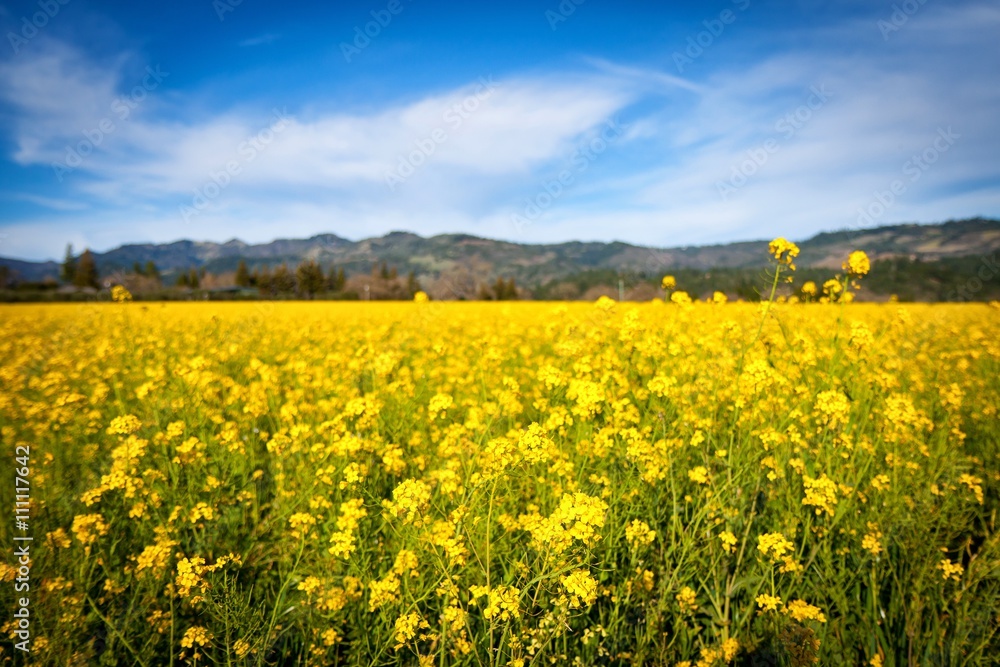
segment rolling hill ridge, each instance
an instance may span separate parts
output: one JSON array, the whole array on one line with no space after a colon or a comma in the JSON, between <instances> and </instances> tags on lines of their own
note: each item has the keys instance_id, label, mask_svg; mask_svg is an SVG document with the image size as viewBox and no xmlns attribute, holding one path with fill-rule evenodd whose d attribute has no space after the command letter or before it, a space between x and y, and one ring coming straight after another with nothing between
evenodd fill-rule
<instances>
[{"instance_id":1,"label":"rolling hill ridge","mask_svg":"<svg viewBox=\"0 0 1000 667\"><path fill-rule=\"evenodd\" d=\"M279 239L265 244L249 244L236 239L221 243L184 240L163 244L129 244L94 255L100 272L105 274L153 261L167 279L182 270L196 268L217 274L235 270L241 259L251 268L287 264L291 267L309 258L325 266L333 264L352 274L368 272L372 266L385 261L403 273L412 272L427 279L461 268L492 276L511 276L523 285L541 285L583 272L599 270L651 275L679 269L700 270L754 268L767 264L766 240L671 248L652 248L620 242L572 242L532 245L496 240L464 234L448 234L426 237L407 232L392 232L383 236L352 241L330 233L303 239ZM821 233L797 243L802 250L797 262L802 267L837 269L850 250L863 249L875 260L896 257L927 261L992 254L1000 251L1000 220L976 218L933 224L902 224L866 229ZM0 257L0 266L8 266L12 275L23 281L39 281L59 276L58 262L31 262Z\"/></svg>"}]
</instances>

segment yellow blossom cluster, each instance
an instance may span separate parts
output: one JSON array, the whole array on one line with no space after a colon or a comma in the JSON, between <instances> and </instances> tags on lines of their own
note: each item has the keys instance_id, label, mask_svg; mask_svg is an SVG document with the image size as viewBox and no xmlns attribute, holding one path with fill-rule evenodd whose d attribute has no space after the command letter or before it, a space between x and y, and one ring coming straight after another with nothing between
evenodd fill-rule
<instances>
[{"instance_id":1,"label":"yellow blossom cluster","mask_svg":"<svg viewBox=\"0 0 1000 667\"><path fill-rule=\"evenodd\" d=\"M651 529L647 523L639 519L635 519L626 526L626 539L633 545L640 545L647 546L653 543L656 538L656 533Z\"/></svg>"},{"instance_id":2,"label":"yellow blossom cluster","mask_svg":"<svg viewBox=\"0 0 1000 667\"><path fill-rule=\"evenodd\" d=\"M780 263L788 265L794 269L793 261L799 255L799 249L797 245L782 237L780 237L771 241L768 248L769 252L774 259Z\"/></svg>"}]
</instances>

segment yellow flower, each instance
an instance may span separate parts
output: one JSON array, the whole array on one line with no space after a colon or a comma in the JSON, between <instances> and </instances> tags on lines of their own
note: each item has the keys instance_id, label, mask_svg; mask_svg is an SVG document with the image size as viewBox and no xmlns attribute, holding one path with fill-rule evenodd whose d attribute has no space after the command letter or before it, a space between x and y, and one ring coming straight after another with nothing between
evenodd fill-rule
<instances>
[{"instance_id":1,"label":"yellow flower","mask_svg":"<svg viewBox=\"0 0 1000 667\"><path fill-rule=\"evenodd\" d=\"M878 474L873 477L871 481L871 486L877 490L881 491L889 488L890 484L890 479L888 475L884 474Z\"/></svg>"},{"instance_id":2,"label":"yellow flower","mask_svg":"<svg viewBox=\"0 0 1000 667\"><path fill-rule=\"evenodd\" d=\"M636 519L626 526L626 538L628 542L634 546L652 544L656 537L656 533L643 521Z\"/></svg>"},{"instance_id":3,"label":"yellow flower","mask_svg":"<svg viewBox=\"0 0 1000 667\"><path fill-rule=\"evenodd\" d=\"M982 505L984 501L982 486L983 479L969 474L961 474L958 481L966 486L973 494L978 504Z\"/></svg>"},{"instance_id":4,"label":"yellow flower","mask_svg":"<svg viewBox=\"0 0 1000 667\"><path fill-rule=\"evenodd\" d=\"M815 281L806 281L802 286L801 291L803 295L810 297L817 295L817 287Z\"/></svg>"},{"instance_id":5,"label":"yellow flower","mask_svg":"<svg viewBox=\"0 0 1000 667\"><path fill-rule=\"evenodd\" d=\"M805 497L801 504L815 507L815 514L820 515L825 512L829 516L833 516L837 501L837 485L824 474L820 478L815 479L807 475L802 478L805 489Z\"/></svg>"},{"instance_id":6,"label":"yellow flower","mask_svg":"<svg viewBox=\"0 0 1000 667\"><path fill-rule=\"evenodd\" d=\"M735 549L737 543L737 539L733 533L729 531L724 531L719 536L724 551L731 554Z\"/></svg>"},{"instance_id":7,"label":"yellow flower","mask_svg":"<svg viewBox=\"0 0 1000 667\"><path fill-rule=\"evenodd\" d=\"M109 528L100 514L90 514L88 515L79 515L74 518L71 530L78 542L85 546L89 545L96 541L98 537L108 534Z\"/></svg>"},{"instance_id":8,"label":"yellow flower","mask_svg":"<svg viewBox=\"0 0 1000 667\"><path fill-rule=\"evenodd\" d=\"M431 398L428 404L428 414L433 418L437 418L444 419L447 415L447 410L452 407L454 400L450 395L442 393L438 393Z\"/></svg>"},{"instance_id":9,"label":"yellow flower","mask_svg":"<svg viewBox=\"0 0 1000 667\"><path fill-rule=\"evenodd\" d=\"M854 277L860 277L869 273L870 269L870 262L868 257L865 252L858 250L850 253L848 259L843 263L842 268Z\"/></svg>"},{"instance_id":10,"label":"yellow flower","mask_svg":"<svg viewBox=\"0 0 1000 667\"><path fill-rule=\"evenodd\" d=\"M698 607L696 600L697 596L695 590L685 585L675 597L676 600L680 609L683 614L689 614L697 611Z\"/></svg>"},{"instance_id":11,"label":"yellow flower","mask_svg":"<svg viewBox=\"0 0 1000 667\"><path fill-rule=\"evenodd\" d=\"M490 619L497 617L503 622L511 618L519 618L521 614L519 606L519 601L520 589L511 586L501 585L488 592L488 604L483 613L485 618Z\"/></svg>"},{"instance_id":12,"label":"yellow flower","mask_svg":"<svg viewBox=\"0 0 1000 667\"><path fill-rule=\"evenodd\" d=\"M291 537L296 538L303 537L309 533L311 529L317 522L316 517L308 513L299 512L292 515L289 519L289 524L291 528Z\"/></svg>"},{"instance_id":13,"label":"yellow flower","mask_svg":"<svg viewBox=\"0 0 1000 667\"><path fill-rule=\"evenodd\" d=\"M165 570L173 554L173 548L177 545L176 541L167 538L165 533L160 535L154 544L148 546L135 558L136 562L135 570L136 576L148 570L152 574L157 576Z\"/></svg>"},{"instance_id":14,"label":"yellow flower","mask_svg":"<svg viewBox=\"0 0 1000 667\"><path fill-rule=\"evenodd\" d=\"M396 643L395 649L399 649L415 637L419 628L426 628L430 625L421 618L420 614L416 612L409 612L398 617L395 622L394 627L394 632Z\"/></svg>"},{"instance_id":15,"label":"yellow flower","mask_svg":"<svg viewBox=\"0 0 1000 667\"><path fill-rule=\"evenodd\" d=\"M395 574L402 575L410 571L411 576L417 576L418 559L416 554L412 550L402 549L396 556L392 570Z\"/></svg>"},{"instance_id":16,"label":"yellow flower","mask_svg":"<svg viewBox=\"0 0 1000 667\"><path fill-rule=\"evenodd\" d=\"M381 580L372 581L368 586L369 590L369 611L372 612L379 608L397 600L400 586L400 581L395 573L390 572Z\"/></svg>"},{"instance_id":17,"label":"yellow flower","mask_svg":"<svg viewBox=\"0 0 1000 667\"><path fill-rule=\"evenodd\" d=\"M843 291L843 286L841 282L835 279L829 279L823 283L823 293L832 300Z\"/></svg>"},{"instance_id":18,"label":"yellow flower","mask_svg":"<svg viewBox=\"0 0 1000 667\"><path fill-rule=\"evenodd\" d=\"M132 301L132 295L123 285L116 285L112 287L111 294L114 302L127 302Z\"/></svg>"},{"instance_id":19,"label":"yellow flower","mask_svg":"<svg viewBox=\"0 0 1000 667\"><path fill-rule=\"evenodd\" d=\"M848 422L850 407L850 403L846 395L841 390L829 390L817 393L815 404L819 423L831 429L836 428Z\"/></svg>"},{"instance_id":20,"label":"yellow flower","mask_svg":"<svg viewBox=\"0 0 1000 667\"><path fill-rule=\"evenodd\" d=\"M722 292L718 291L713 291L712 302L716 304L723 304L728 302L728 298L726 294Z\"/></svg>"},{"instance_id":21,"label":"yellow flower","mask_svg":"<svg viewBox=\"0 0 1000 667\"><path fill-rule=\"evenodd\" d=\"M688 471L687 475L689 479L697 484L706 484L709 480L707 467L702 466L697 466Z\"/></svg>"},{"instance_id":22,"label":"yellow flower","mask_svg":"<svg viewBox=\"0 0 1000 667\"><path fill-rule=\"evenodd\" d=\"M782 533L768 533L758 537L758 550L765 556L769 556L775 560L779 560L788 554L794 552L794 546Z\"/></svg>"},{"instance_id":23,"label":"yellow flower","mask_svg":"<svg viewBox=\"0 0 1000 667\"><path fill-rule=\"evenodd\" d=\"M878 556L882 551L881 542L883 535L875 523L868 522L868 532L863 536L862 543L862 548L870 552L872 556Z\"/></svg>"},{"instance_id":24,"label":"yellow flower","mask_svg":"<svg viewBox=\"0 0 1000 667\"><path fill-rule=\"evenodd\" d=\"M785 612L797 621L801 622L807 620L815 620L821 623L826 623L827 619L818 607L811 605L800 599L796 599L789 602L786 607Z\"/></svg>"},{"instance_id":25,"label":"yellow flower","mask_svg":"<svg viewBox=\"0 0 1000 667\"><path fill-rule=\"evenodd\" d=\"M521 454L516 444L506 437L498 437L490 440L483 449L480 459L482 470L482 479L487 480L493 479L516 465L520 459Z\"/></svg>"},{"instance_id":26,"label":"yellow flower","mask_svg":"<svg viewBox=\"0 0 1000 667\"><path fill-rule=\"evenodd\" d=\"M423 291L414 292L413 301L417 303L425 303L429 301L428 295Z\"/></svg>"},{"instance_id":27,"label":"yellow flower","mask_svg":"<svg viewBox=\"0 0 1000 667\"><path fill-rule=\"evenodd\" d=\"M609 313L615 310L617 306L617 304L615 300L605 295L601 295L594 303L595 307L604 312Z\"/></svg>"},{"instance_id":28,"label":"yellow flower","mask_svg":"<svg viewBox=\"0 0 1000 667\"><path fill-rule=\"evenodd\" d=\"M577 569L566 575L561 578L562 583L567 592L570 596L569 605L572 608L579 608L581 604L590 605L596 601L597 593L597 583L585 569Z\"/></svg>"},{"instance_id":29,"label":"yellow flower","mask_svg":"<svg viewBox=\"0 0 1000 667\"><path fill-rule=\"evenodd\" d=\"M942 577L946 582L949 578L956 581L960 580L965 568L959 563L953 563L947 559L942 559L937 566L942 572Z\"/></svg>"},{"instance_id":30,"label":"yellow flower","mask_svg":"<svg viewBox=\"0 0 1000 667\"><path fill-rule=\"evenodd\" d=\"M233 649L236 654L238 658L243 658L250 652L251 646L246 640L242 639L237 639L233 645Z\"/></svg>"},{"instance_id":31,"label":"yellow flower","mask_svg":"<svg viewBox=\"0 0 1000 667\"><path fill-rule=\"evenodd\" d=\"M141 421L135 416L130 414L120 416L113 419L110 425L107 429L107 433L111 435L129 435L138 431L141 427Z\"/></svg>"},{"instance_id":32,"label":"yellow flower","mask_svg":"<svg viewBox=\"0 0 1000 667\"><path fill-rule=\"evenodd\" d=\"M692 299L688 293L684 291L676 291L671 294L670 299L672 303L683 305L690 304L692 303Z\"/></svg>"},{"instance_id":33,"label":"yellow flower","mask_svg":"<svg viewBox=\"0 0 1000 667\"><path fill-rule=\"evenodd\" d=\"M413 479L406 479L393 490L393 501L383 501L383 505L394 517L403 517L405 523L413 523L430 501L431 489L427 483L421 480Z\"/></svg>"},{"instance_id":34,"label":"yellow flower","mask_svg":"<svg viewBox=\"0 0 1000 667\"><path fill-rule=\"evenodd\" d=\"M65 549L71 547L71 541L65 530L62 528L58 528L57 530L46 533L46 542L51 548L58 549Z\"/></svg>"},{"instance_id":35,"label":"yellow flower","mask_svg":"<svg viewBox=\"0 0 1000 667\"><path fill-rule=\"evenodd\" d=\"M183 598L191 597L191 591L197 588L201 588L205 586L203 575L208 569L205 565L205 559L198 557L184 558L177 562L176 571L175 583L179 595ZM191 602L195 603L201 600L200 596L193 596Z\"/></svg>"},{"instance_id":36,"label":"yellow flower","mask_svg":"<svg viewBox=\"0 0 1000 667\"><path fill-rule=\"evenodd\" d=\"M529 463L535 463L547 461L551 458L550 452L554 445L553 441L547 436L545 430L537 423L532 423L524 433L520 436L518 448L525 461Z\"/></svg>"},{"instance_id":37,"label":"yellow flower","mask_svg":"<svg viewBox=\"0 0 1000 667\"><path fill-rule=\"evenodd\" d=\"M308 576L303 581L298 584L297 589L306 593L306 595L311 595L322 588L322 582L317 576Z\"/></svg>"},{"instance_id":38,"label":"yellow flower","mask_svg":"<svg viewBox=\"0 0 1000 667\"><path fill-rule=\"evenodd\" d=\"M774 596L767 594L759 594L755 600L759 608L762 612L777 611L778 606L782 605L782 601L780 597Z\"/></svg>"},{"instance_id":39,"label":"yellow flower","mask_svg":"<svg viewBox=\"0 0 1000 667\"><path fill-rule=\"evenodd\" d=\"M735 658L739 651L740 646L738 640L731 637L723 642L721 647L724 661L728 664Z\"/></svg>"},{"instance_id":40,"label":"yellow flower","mask_svg":"<svg viewBox=\"0 0 1000 667\"><path fill-rule=\"evenodd\" d=\"M331 534L329 542L328 553L337 558L348 558L353 552L356 546L356 540L354 534L349 531L338 531Z\"/></svg>"},{"instance_id":41,"label":"yellow flower","mask_svg":"<svg viewBox=\"0 0 1000 667\"><path fill-rule=\"evenodd\" d=\"M779 263L783 263L794 269L793 260L799 253L799 248L793 243L782 237L780 237L771 241L769 245L769 252Z\"/></svg>"},{"instance_id":42,"label":"yellow flower","mask_svg":"<svg viewBox=\"0 0 1000 667\"><path fill-rule=\"evenodd\" d=\"M676 288L676 278L672 275L667 275L662 278L661 283L661 288L665 290L672 290Z\"/></svg>"},{"instance_id":43,"label":"yellow flower","mask_svg":"<svg viewBox=\"0 0 1000 667\"><path fill-rule=\"evenodd\" d=\"M557 554L567 550L575 539L587 544L592 544L600 538L596 530L603 527L608 506L601 499L589 496L583 493L564 493L559 506L549 517L536 519L525 516L526 521L523 527L531 533L536 546L549 548Z\"/></svg>"},{"instance_id":44,"label":"yellow flower","mask_svg":"<svg viewBox=\"0 0 1000 667\"><path fill-rule=\"evenodd\" d=\"M185 633L180 643L183 648L192 648L196 646L206 647L213 639L213 635L205 628L201 626L196 626L188 629Z\"/></svg>"}]
</instances>

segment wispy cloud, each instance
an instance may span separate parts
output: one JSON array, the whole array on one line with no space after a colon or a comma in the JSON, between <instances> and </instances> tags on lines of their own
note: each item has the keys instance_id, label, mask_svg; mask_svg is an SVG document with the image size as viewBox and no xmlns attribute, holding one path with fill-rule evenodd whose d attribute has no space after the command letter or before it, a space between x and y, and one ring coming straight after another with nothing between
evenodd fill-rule
<instances>
[{"instance_id":1,"label":"wispy cloud","mask_svg":"<svg viewBox=\"0 0 1000 667\"><path fill-rule=\"evenodd\" d=\"M6 193L2 196L9 200L14 200L25 201L41 207L57 211L82 211L89 208L88 204L78 201L52 198L25 193L18 193Z\"/></svg>"},{"instance_id":2,"label":"wispy cloud","mask_svg":"<svg viewBox=\"0 0 1000 667\"><path fill-rule=\"evenodd\" d=\"M239 41L239 46L244 47L251 47L269 44L281 38L280 34L265 33L261 35Z\"/></svg>"}]
</instances>

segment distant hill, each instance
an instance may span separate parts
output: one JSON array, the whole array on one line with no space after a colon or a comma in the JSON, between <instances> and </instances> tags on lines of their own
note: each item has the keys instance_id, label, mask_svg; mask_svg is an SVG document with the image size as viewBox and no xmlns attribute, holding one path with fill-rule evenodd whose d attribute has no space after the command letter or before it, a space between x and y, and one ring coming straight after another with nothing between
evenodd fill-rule
<instances>
[{"instance_id":1,"label":"distant hill","mask_svg":"<svg viewBox=\"0 0 1000 667\"><path fill-rule=\"evenodd\" d=\"M407 232L393 232L384 236L352 241L333 234L323 234L304 239L280 239L264 244L248 244L236 239L223 243L184 240L166 244L132 244L94 255L102 275L152 261L167 278L191 267L218 273L234 270L242 258L252 268L286 263L291 267L306 259L344 268L347 274L369 272L374 263L386 262L404 273L414 271L420 278L430 278L464 267L485 275L513 277L522 286L542 285L588 271L612 271L651 275L682 269L756 268L766 263L767 240L675 248L650 248L619 242L576 242L530 245L488 239L464 234L446 234L426 238ZM933 224L903 224L876 228L822 233L800 242L798 266L837 269L850 250L863 249L874 259L901 258L930 261L1000 252L1000 220L976 218ZM0 266L8 266L12 275L24 281L39 281L60 275L57 262L30 262L0 257Z\"/></svg>"}]
</instances>

